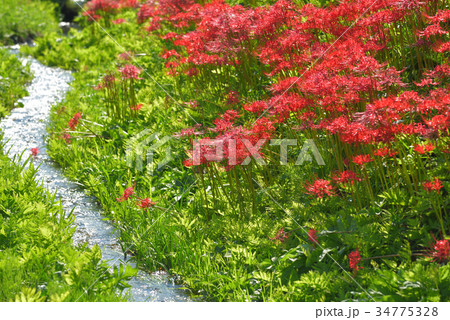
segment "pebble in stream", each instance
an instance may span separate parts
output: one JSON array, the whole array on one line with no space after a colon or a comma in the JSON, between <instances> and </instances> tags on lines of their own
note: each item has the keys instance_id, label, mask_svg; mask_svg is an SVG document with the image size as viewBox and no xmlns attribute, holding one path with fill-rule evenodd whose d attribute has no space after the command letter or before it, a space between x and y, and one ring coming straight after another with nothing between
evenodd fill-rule
<instances>
[{"instance_id":1,"label":"pebble in stream","mask_svg":"<svg viewBox=\"0 0 450 320\"><path fill-rule=\"evenodd\" d=\"M49 191L56 192L63 205L65 212L69 212L74 208L76 231L73 239L75 244L88 242L89 246L98 245L102 251L102 258L112 265L113 263L117 265L124 261L124 256L119 245L117 235L113 234L114 228L109 222L103 220L101 209L92 197L86 195L77 184L64 177L61 170L54 165L46 152L46 144L45 140L47 123L50 113L51 106L62 99L69 88L72 77L69 72L58 69L46 67L34 59L22 59L23 63L30 62L34 78L28 89L29 95L21 100L25 107L12 110L11 115L0 122L0 128L4 133L4 141L8 141L6 145L6 150L10 149L9 154L11 158L24 152L24 158L29 156L31 148L39 148L40 152L34 161L36 165L40 165L37 176L37 180L42 182ZM139 270L137 276L127 282L131 285L130 294L132 301L189 301L188 295L178 287L166 273L160 272L149 274ZM129 266L136 267L131 261L125 261ZM17 53L17 47L13 47L11 51Z\"/></svg>"}]
</instances>

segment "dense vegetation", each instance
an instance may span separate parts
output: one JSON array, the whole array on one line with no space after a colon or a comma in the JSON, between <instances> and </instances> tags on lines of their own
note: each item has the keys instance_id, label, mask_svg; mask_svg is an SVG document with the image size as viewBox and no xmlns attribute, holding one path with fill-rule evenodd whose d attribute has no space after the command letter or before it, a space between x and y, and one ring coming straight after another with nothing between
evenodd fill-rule
<instances>
[{"instance_id":1,"label":"dense vegetation","mask_svg":"<svg viewBox=\"0 0 450 320\"><path fill-rule=\"evenodd\" d=\"M121 232L122 244L148 270L166 269L176 275L197 295L205 300L322 301L450 301L449 230L449 88L449 4L445 1L402 2L397 0L378 2L363 0L306 4L299 1L251 1L245 7L235 2L175 0L142 3L131 0L92 0L78 21L84 28L64 38L52 32L37 40L37 47L25 50L45 63L75 70L75 81L65 101L53 109L50 146L51 156L66 169L67 174L96 196ZM164 159L166 147L171 146L172 160L160 168L150 162L146 171L126 153L133 136L151 137L156 132L160 141L173 137L154 153L156 164ZM223 157L215 157L216 147L192 148L194 137L204 144L219 140L229 151L233 141L238 153L224 152ZM297 146L290 146L287 159L280 159L281 148L269 144L269 139L297 139ZM301 165L295 164L307 138L313 141L325 165L307 148ZM263 141L252 155L247 146Z\"/></svg>"},{"instance_id":2,"label":"dense vegetation","mask_svg":"<svg viewBox=\"0 0 450 320\"><path fill-rule=\"evenodd\" d=\"M30 40L39 35L58 30L58 14L54 3L48 1L32 0L0 0L0 44L5 44L22 43Z\"/></svg>"},{"instance_id":3,"label":"dense vegetation","mask_svg":"<svg viewBox=\"0 0 450 320\"><path fill-rule=\"evenodd\" d=\"M101 252L97 246L90 249L83 246L77 248L72 244L73 226L73 215L66 216L54 195L49 193L35 181L36 169L33 165L32 158L10 160L4 153L2 144L0 146L0 301L120 301L117 292L127 286L124 279L134 273L130 270L119 270L115 269L113 273L109 272L106 263L100 262ZM92 283L92 279L99 279L97 283Z\"/></svg>"},{"instance_id":4,"label":"dense vegetation","mask_svg":"<svg viewBox=\"0 0 450 320\"><path fill-rule=\"evenodd\" d=\"M73 216L69 214L66 216L59 202L55 199L55 195L50 193L35 181L37 169L33 163L33 157L26 159L24 155L11 161L7 156L5 146L1 140L2 136L0 131L0 301L121 301L126 299L120 294L127 285L124 280L135 273L130 269L116 269L109 271L109 266L100 261L101 253L98 247L88 248L84 245L76 246L72 243L73 227ZM27 94L26 85L30 83L33 77L29 64L23 64L16 55L0 47L0 119L6 115L15 107L21 106L18 100ZM92 279L99 279L98 283L92 283Z\"/></svg>"},{"instance_id":5,"label":"dense vegetation","mask_svg":"<svg viewBox=\"0 0 450 320\"><path fill-rule=\"evenodd\" d=\"M1 118L8 114L10 110L15 107L20 106L19 99L27 95L25 85L29 83L32 78L32 73L30 72L29 65L23 65L16 55L10 53L8 50L0 48L0 118Z\"/></svg>"}]
</instances>

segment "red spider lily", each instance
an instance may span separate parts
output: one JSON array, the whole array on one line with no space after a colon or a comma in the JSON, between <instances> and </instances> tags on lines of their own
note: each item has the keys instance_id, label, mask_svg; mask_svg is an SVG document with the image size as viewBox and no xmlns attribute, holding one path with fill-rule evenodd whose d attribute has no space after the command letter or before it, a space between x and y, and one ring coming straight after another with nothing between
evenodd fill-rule
<instances>
[{"instance_id":1,"label":"red spider lily","mask_svg":"<svg viewBox=\"0 0 450 320\"><path fill-rule=\"evenodd\" d=\"M289 233L285 232L284 227L279 230L274 238L271 238L269 239L275 242L280 242L282 243L286 241L289 237Z\"/></svg>"},{"instance_id":2,"label":"red spider lily","mask_svg":"<svg viewBox=\"0 0 450 320\"><path fill-rule=\"evenodd\" d=\"M260 150L267 141L266 139L260 139L255 132L246 129L242 127L234 127L233 124L225 119L234 120L238 113L228 112L220 118L215 120L216 127L209 130L220 134L213 139L206 138L195 141L191 159L185 162L187 166L204 164L210 162L220 162L224 161L226 165L224 170L230 170L235 166L243 163L248 158L254 157L258 162L264 157Z\"/></svg>"},{"instance_id":3,"label":"red spider lily","mask_svg":"<svg viewBox=\"0 0 450 320\"><path fill-rule=\"evenodd\" d=\"M360 166L362 166L368 163L373 161L373 159L369 156L371 155L357 155L352 158L352 162Z\"/></svg>"},{"instance_id":4,"label":"red spider lily","mask_svg":"<svg viewBox=\"0 0 450 320\"><path fill-rule=\"evenodd\" d=\"M135 105L130 107L131 110L136 111L140 110L143 106L143 104L137 104Z\"/></svg>"},{"instance_id":5,"label":"red spider lily","mask_svg":"<svg viewBox=\"0 0 450 320\"><path fill-rule=\"evenodd\" d=\"M169 50L165 52L160 56L164 59L169 59L171 57L180 57L180 55L174 50Z\"/></svg>"},{"instance_id":6,"label":"red spider lily","mask_svg":"<svg viewBox=\"0 0 450 320\"><path fill-rule=\"evenodd\" d=\"M103 12L105 13L114 11L119 8L119 4L117 1L105 0L90 0L86 5L86 12L91 13L96 13ZM84 14L87 15L87 13Z\"/></svg>"},{"instance_id":7,"label":"red spider lily","mask_svg":"<svg viewBox=\"0 0 450 320\"><path fill-rule=\"evenodd\" d=\"M354 250L356 251L352 251L348 256L349 260L349 264L350 268L354 271L355 274L358 270L364 268L358 265L360 263L361 259L361 258L360 254L358 250Z\"/></svg>"},{"instance_id":8,"label":"red spider lily","mask_svg":"<svg viewBox=\"0 0 450 320\"><path fill-rule=\"evenodd\" d=\"M443 185L441 181L437 178L433 181L427 181L422 184L424 188L427 192L431 192L434 191L439 192L440 189L443 188Z\"/></svg>"},{"instance_id":9,"label":"red spider lily","mask_svg":"<svg viewBox=\"0 0 450 320\"><path fill-rule=\"evenodd\" d=\"M420 87L433 85L437 85L440 83L437 83L433 80L435 79L428 78L424 78L426 79L423 79L419 82L414 82L415 85Z\"/></svg>"},{"instance_id":10,"label":"red spider lily","mask_svg":"<svg viewBox=\"0 0 450 320\"><path fill-rule=\"evenodd\" d=\"M425 154L425 153L433 151L435 148L435 146L433 144L429 143L428 144L422 145L416 145L414 148L414 150L420 154Z\"/></svg>"},{"instance_id":11,"label":"red spider lily","mask_svg":"<svg viewBox=\"0 0 450 320\"><path fill-rule=\"evenodd\" d=\"M382 147L373 151L373 155L380 157L394 157L397 153L398 152L394 151L388 147Z\"/></svg>"},{"instance_id":12,"label":"red spider lily","mask_svg":"<svg viewBox=\"0 0 450 320\"><path fill-rule=\"evenodd\" d=\"M194 165L193 160L191 159L185 159L184 161L183 159L183 164L184 166L190 168L188 167L193 167Z\"/></svg>"},{"instance_id":13,"label":"red spider lily","mask_svg":"<svg viewBox=\"0 0 450 320\"><path fill-rule=\"evenodd\" d=\"M119 0L119 4L120 8L124 9L125 8L138 8L140 5L140 1L138 0Z\"/></svg>"},{"instance_id":14,"label":"red spider lily","mask_svg":"<svg viewBox=\"0 0 450 320\"><path fill-rule=\"evenodd\" d=\"M431 36L440 35L449 34L449 32L443 29L441 25L437 23L427 26L422 32L421 30L418 34L419 36L428 38Z\"/></svg>"},{"instance_id":15,"label":"red spider lily","mask_svg":"<svg viewBox=\"0 0 450 320\"><path fill-rule=\"evenodd\" d=\"M85 11L87 12L83 12L83 15L88 17L88 21L94 22L97 21L98 21L103 18L101 17L103 16L97 15L91 11Z\"/></svg>"},{"instance_id":16,"label":"red spider lily","mask_svg":"<svg viewBox=\"0 0 450 320\"><path fill-rule=\"evenodd\" d=\"M447 114L440 114L435 116L430 120L429 121L424 119L424 123L434 131L437 132L443 132L447 131L450 126L450 114L448 111Z\"/></svg>"},{"instance_id":17,"label":"red spider lily","mask_svg":"<svg viewBox=\"0 0 450 320\"><path fill-rule=\"evenodd\" d=\"M353 185L354 181L359 182L363 180L357 175L357 174L350 170L346 170L346 171L339 172L339 171L334 173L331 179L337 183L344 184L350 183L348 184Z\"/></svg>"},{"instance_id":18,"label":"red spider lily","mask_svg":"<svg viewBox=\"0 0 450 320\"><path fill-rule=\"evenodd\" d=\"M448 240L444 239L445 240L436 240L436 242L434 246L433 247L432 257L437 261L441 263L450 259L450 245Z\"/></svg>"},{"instance_id":19,"label":"red spider lily","mask_svg":"<svg viewBox=\"0 0 450 320\"><path fill-rule=\"evenodd\" d=\"M188 11L196 3L191 0L160 0L157 2L153 1L149 1L143 4L140 9L138 13L138 22L142 23L146 21L151 18L154 18L159 16L164 17L169 17L173 19L177 14Z\"/></svg>"},{"instance_id":20,"label":"red spider lily","mask_svg":"<svg viewBox=\"0 0 450 320\"><path fill-rule=\"evenodd\" d=\"M138 77L141 72L141 70L135 66L131 64L128 64L121 68L119 68L119 72L122 74L122 78L125 79L134 79L138 80L143 78Z\"/></svg>"},{"instance_id":21,"label":"red spider lily","mask_svg":"<svg viewBox=\"0 0 450 320\"><path fill-rule=\"evenodd\" d=\"M309 229L308 234L308 240L313 243L314 246L318 244L318 239L316 230L313 229Z\"/></svg>"},{"instance_id":22,"label":"red spider lily","mask_svg":"<svg viewBox=\"0 0 450 320\"><path fill-rule=\"evenodd\" d=\"M78 112L70 119L68 125L71 130L75 130L77 126L79 121L81 118L82 117L81 112Z\"/></svg>"},{"instance_id":23,"label":"red spider lily","mask_svg":"<svg viewBox=\"0 0 450 320\"><path fill-rule=\"evenodd\" d=\"M147 198L143 199L140 199L137 204L138 206L144 210L144 211L153 206L157 203L152 201L152 199L148 198Z\"/></svg>"},{"instance_id":24,"label":"red spider lily","mask_svg":"<svg viewBox=\"0 0 450 320\"><path fill-rule=\"evenodd\" d=\"M319 179L312 184L308 182L306 182L304 186L308 192L305 193L316 196L319 198L323 198L325 195L330 196L334 196L335 194L334 187L330 184L329 180Z\"/></svg>"},{"instance_id":25,"label":"red spider lily","mask_svg":"<svg viewBox=\"0 0 450 320\"><path fill-rule=\"evenodd\" d=\"M244 109L250 112L255 113L260 113L267 109L269 107L267 102L263 101L257 101L250 104L244 105Z\"/></svg>"},{"instance_id":26,"label":"red spider lily","mask_svg":"<svg viewBox=\"0 0 450 320\"><path fill-rule=\"evenodd\" d=\"M437 52L442 53L450 51L450 41L443 43L441 43L433 49Z\"/></svg>"},{"instance_id":27,"label":"red spider lily","mask_svg":"<svg viewBox=\"0 0 450 320\"><path fill-rule=\"evenodd\" d=\"M36 157L40 152L39 148L32 148L31 151L33 157Z\"/></svg>"},{"instance_id":28,"label":"red spider lily","mask_svg":"<svg viewBox=\"0 0 450 320\"><path fill-rule=\"evenodd\" d=\"M232 122L236 119L239 118L239 115L237 111L235 110L227 110L225 113L220 116L223 120Z\"/></svg>"},{"instance_id":29,"label":"red spider lily","mask_svg":"<svg viewBox=\"0 0 450 320\"><path fill-rule=\"evenodd\" d=\"M101 19L102 15L109 14L110 14L117 11L120 7L120 3L118 1L110 0L90 0L86 5L83 15L88 17L90 21L97 21Z\"/></svg>"},{"instance_id":30,"label":"red spider lily","mask_svg":"<svg viewBox=\"0 0 450 320\"><path fill-rule=\"evenodd\" d=\"M271 137L276 128L274 122L265 117L261 117L255 122L250 131L251 131L251 135L258 139L262 139L269 140Z\"/></svg>"},{"instance_id":31,"label":"red spider lily","mask_svg":"<svg viewBox=\"0 0 450 320\"><path fill-rule=\"evenodd\" d=\"M133 187L129 187L124 190L124 194L119 198L116 198L116 201L121 202L125 201L131 198L134 193L134 189Z\"/></svg>"}]
</instances>

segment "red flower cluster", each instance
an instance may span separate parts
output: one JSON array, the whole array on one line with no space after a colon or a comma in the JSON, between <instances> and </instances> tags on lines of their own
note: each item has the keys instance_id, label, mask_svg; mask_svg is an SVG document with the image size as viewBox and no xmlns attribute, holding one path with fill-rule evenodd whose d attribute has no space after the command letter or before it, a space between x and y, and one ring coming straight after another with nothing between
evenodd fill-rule
<instances>
[{"instance_id":1,"label":"red flower cluster","mask_svg":"<svg viewBox=\"0 0 450 320\"><path fill-rule=\"evenodd\" d=\"M131 110L136 111L140 110L143 106L143 104L137 104L135 105L130 107Z\"/></svg>"},{"instance_id":2,"label":"red flower cluster","mask_svg":"<svg viewBox=\"0 0 450 320\"><path fill-rule=\"evenodd\" d=\"M32 148L31 151L33 157L36 157L40 152L39 148Z\"/></svg>"},{"instance_id":3,"label":"red flower cluster","mask_svg":"<svg viewBox=\"0 0 450 320\"><path fill-rule=\"evenodd\" d=\"M356 251L352 251L348 256L349 260L349 264L350 268L354 271L355 274L359 269L363 269L362 268L359 264L361 260L361 258L360 254L358 250L354 250Z\"/></svg>"},{"instance_id":4,"label":"red flower cluster","mask_svg":"<svg viewBox=\"0 0 450 320\"><path fill-rule=\"evenodd\" d=\"M312 184L308 182L306 182L304 186L307 190L307 194L313 195L319 198L322 198L327 195L328 196L334 196L335 194L334 188L330 183L330 181L322 179L318 179Z\"/></svg>"},{"instance_id":5,"label":"red flower cluster","mask_svg":"<svg viewBox=\"0 0 450 320\"><path fill-rule=\"evenodd\" d=\"M282 243L286 241L289 237L289 233L285 232L284 227L279 230L274 238L270 238L270 240L277 242L281 242Z\"/></svg>"},{"instance_id":6,"label":"red flower cluster","mask_svg":"<svg viewBox=\"0 0 450 320\"><path fill-rule=\"evenodd\" d=\"M173 136L177 138L185 137L189 137L198 135L202 135L204 132L202 131L198 131L198 129L202 126L199 124L193 127L189 128L183 129L179 133L175 133Z\"/></svg>"},{"instance_id":7,"label":"red flower cluster","mask_svg":"<svg viewBox=\"0 0 450 320\"><path fill-rule=\"evenodd\" d=\"M369 156L371 155L357 155L352 158L352 162L360 166L362 166L374 160Z\"/></svg>"},{"instance_id":8,"label":"red flower cluster","mask_svg":"<svg viewBox=\"0 0 450 320\"><path fill-rule=\"evenodd\" d=\"M145 211L146 210L151 207L155 205L156 203L152 201L153 200L149 198L145 198L138 201L137 205Z\"/></svg>"},{"instance_id":9,"label":"red flower cluster","mask_svg":"<svg viewBox=\"0 0 450 320\"><path fill-rule=\"evenodd\" d=\"M70 119L68 125L71 130L75 130L77 126L79 121L81 118L82 117L81 112L78 112Z\"/></svg>"},{"instance_id":10,"label":"red flower cluster","mask_svg":"<svg viewBox=\"0 0 450 320\"><path fill-rule=\"evenodd\" d=\"M339 184L348 184L353 185L354 181L359 182L363 180L354 172L350 170L346 170L346 171L339 172L335 172L332 176L332 180Z\"/></svg>"},{"instance_id":11,"label":"red flower cluster","mask_svg":"<svg viewBox=\"0 0 450 320\"><path fill-rule=\"evenodd\" d=\"M394 151L388 147L382 147L373 151L373 155L383 158L388 157L392 158L393 157L398 153L395 151Z\"/></svg>"},{"instance_id":12,"label":"red flower cluster","mask_svg":"<svg viewBox=\"0 0 450 320\"><path fill-rule=\"evenodd\" d=\"M132 8L137 8L140 4L139 0L92 0L86 3L85 10L82 15L88 16L91 20L98 20L107 15L117 13L123 9Z\"/></svg>"},{"instance_id":13,"label":"red flower cluster","mask_svg":"<svg viewBox=\"0 0 450 320\"><path fill-rule=\"evenodd\" d=\"M84 16L88 16L91 19L97 20L101 19L103 14L107 13L111 13L116 11L119 9L119 5L118 1L110 0L91 0L86 4L85 9L86 11L82 12Z\"/></svg>"},{"instance_id":14,"label":"red flower cluster","mask_svg":"<svg viewBox=\"0 0 450 320\"><path fill-rule=\"evenodd\" d=\"M156 203L150 198L140 199L139 197L135 197L137 198L136 204L137 206L145 211L149 208L153 207ZM135 192L134 187L129 187L124 190L124 191L123 195L121 197L117 198L116 199L117 202L123 202L128 200L132 198L135 194Z\"/></svg>"},{"instance_id":15,"label":"red flower cluster","mask_svg":"<svg viewBox=\"0 0 450 320\"><path fill-rule=\"evenodd\" d=\"M231 5L219 0L201 5L191 0L163 0L145 2L138 14L139 22L149 24L147 29L160 34L170 49L162 55L170 74L175 75L183 73L194 77L217 66L245 69L244 64L254 65L258 63L265 66L266 74L272 84L270 88L273 95L264 100L246 103L242 108L249 113L264 114L274 127L294 116L301 121L300 129L323 130L338 136L341 141L351 144L386 144L402 134L429 137L448 135L450 124L450 94L448 87L430 90L428 96L423 96L414 91L407 91L397 94L405 85L401 79L401 72L376 59L376 55L390 45L388 36L393 24L408 18L424 8L428 1L414 2L391 0L374 3L370 0L345 0L336 5L331 5L318 8L310 4L299 7L291 1L281 0L270 6L252 8L239 5ZM435 16L425 16L431 24L419 34L425 39L430 36L440 37L446 35L445 24L448 20L449 10L438 10ZM425 73L424 84L439 85L450 75L450 66L444 63ZM236 129L229 121L219 118L214 121L216 133L224 138ZM394 157L397 151L384 147L373 152L373 157ZM225 103L235 106L240 101L238 92L230 91ZM373 160L369 155L361 155L354 158L354 163L362 166ZM319 41L317 34L325 34L328 42ZM441 42L439 50L450 47L449 42ZM388 96L380 94L386 91L391 92ZM259 128L247 128L242 129L252 131Z\"/></svg>"},{"instance_id":16,"label":"red flower cluster","mask_svg":"<svg viewBox=\"0 0 450 320\"><path fill-rule=\"evenodd\" d=\"M318 244L318 239L316 230L312 229L309 229L308 234L308 240L312 242L314 246Z\"/></svg>"},{"instance_id":17,"label":"red flower cluster","mask_svg":"<svg viewBox=\"0 0 450 320\"><path fill-rule=\"evenodd\" d=\"M450 259L450 245L448 240L438 240L434 246L433 249L434 249L433 256L435 260L439 261L439 263Z\"/></svg>"},{"instance_id":18,"label":"red flower cluster","mask_svg":"<svg viewBox=\"0 0 450 320\"><path fill-rule=\"evenodd\" d=\"M439 192L440 189L443 188L442 182L437 178L433 181L428 181L423 183L423 185L424 189L428 192L430 192L434 191Z\"/></svg>"},{"instance_id":19,"label":"red flower cluster","mask_svg":"<svg viewBox=\"0 0 450 320\"><path fill-rule=\"evenodd\" d=\"M435 146L433 144L429 143L424 145L419 144L414 147L414 150L420 154L425 154L425 153L433 151L435 148Z\"/></svg>"},{"instance_id":20,"label":"red flower cluster","mask_svg":"<svg viewBox=\"0 0 450 320\"><path fill-rule=\"evenodd\" d=\"M138 80L143 78L138 77L141 72L141 70L135 66L131 64L128 64L121 68L119 68L119 72L122 74L122 78L125 79L134 79Z\"/></svg>"},{"instance_id":21,"label":"red flower cluster","mask_svg":"<svg viewBox=\"0 0 450 320\"><path fill-rule=\"evenodd\" d=\"M126 22L126 20L124 19L120 19L122 18L114 20L113 19L112 23L118 25L118 24L122 24Z\"/></svg>"},{"instance_id":22,"label":"red flower cluster","mask_svg":"<svg viewBox=\"0 0 450 320\"><path fill-rule=\"evenodd\" d=\"M129 187L125 189L123 195L121 197L117 198L116 197L116 201L121 202L126 201L131 198L134 193L134 189L133 187Z\"/></svg>"}]
</instances>

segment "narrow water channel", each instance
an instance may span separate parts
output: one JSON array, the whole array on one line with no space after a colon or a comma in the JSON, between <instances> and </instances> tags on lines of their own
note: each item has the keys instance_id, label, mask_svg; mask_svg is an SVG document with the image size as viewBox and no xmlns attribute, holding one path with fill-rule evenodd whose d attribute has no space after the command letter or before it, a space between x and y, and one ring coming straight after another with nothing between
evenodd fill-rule
<instances>
[{"instance_id":1,"label":"narrow water channel","mask_svg":"<svg viewBox=\"0 0 450 320\"><path fill-rule=\"evenodd\" d=\"M67 179L46 153L46 129L52 105L62 100L65 94L69 90L72 77L68 71L48 67L31 58L22 58L23 63L30 63L34 78L31 84L28 88L29 96L22 99L23 108L14 109L11 114L0 122L0 128L4 134L4 141L7 141L6 150L10 149L8 157L12 158L25 152L24 156L28 157L31 148L39 148L40 152L34 161L36 166L39 165L37 180L52 192L56 192L61 201L66 213L73 211L75 218L76 231L73 239L75 244L87 243L91 246L98 245L102 251L103 259L111 265L124 262L135 268L134 262L124 260L124 255L119 245L117 234L113 234L114 228L109 222L103 220L102 211L93 198L85 194L78 185ZM130 301L189 301L187 294L177 286L167 274L161 272L148 274L139 269L137 276L128 282L131 286L130 291ZM11 50L16 54L18 48L14 46Z\"/></svg>"}]
</instances>

